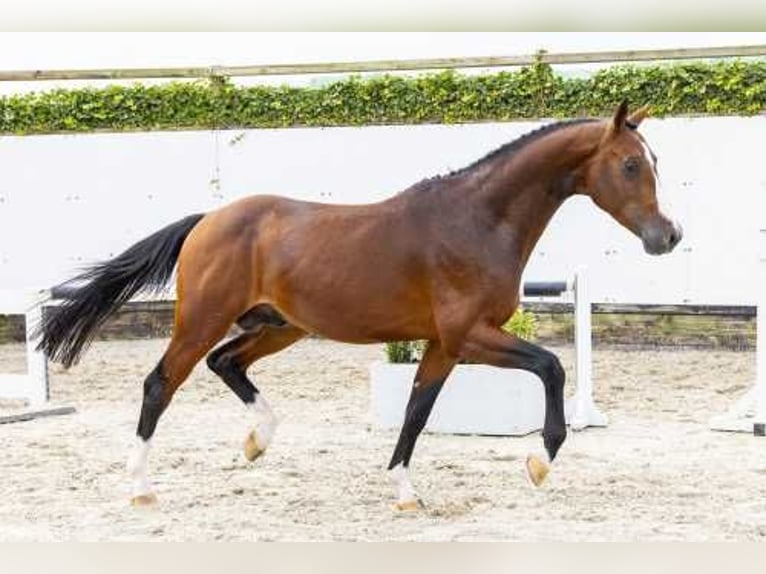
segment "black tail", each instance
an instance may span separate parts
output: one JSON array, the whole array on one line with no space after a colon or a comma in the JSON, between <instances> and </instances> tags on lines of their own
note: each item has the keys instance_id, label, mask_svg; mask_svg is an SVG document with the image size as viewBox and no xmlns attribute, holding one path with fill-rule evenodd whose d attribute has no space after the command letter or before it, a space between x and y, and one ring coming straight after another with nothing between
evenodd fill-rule
<instances>
[{"instance_id":1,"label":"black tail","mask_svg":"<svg viewBox=\"0 0 766 574\"><path fill-rule=\"evenodd\" d=\"M121 306L140 291L159 292L171 276L184 241L204 214L196 214L185 218L162 229L134 245L115 258L95 265L61 286L58 291L63 294L63 302L45 313L39 332L43 337L37 349L44 351L49 359L60 362L66 367L76 363L93 338L96 330Z\"/></svg>"}]
</instances>

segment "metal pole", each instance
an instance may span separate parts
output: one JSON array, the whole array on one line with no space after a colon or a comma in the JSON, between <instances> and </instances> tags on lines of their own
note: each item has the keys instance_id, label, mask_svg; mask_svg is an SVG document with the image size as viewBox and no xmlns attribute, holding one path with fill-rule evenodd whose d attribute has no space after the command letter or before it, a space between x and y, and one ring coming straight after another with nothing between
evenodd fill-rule
<instances>
[{"instance_id":1,"label":"metal pole","mask_svg":"<svg viewBox=\"0 0 766 574\"><path fill-rule=\"evenodd\" d=\"M758 57L766 55L766 45L740 46L587 52L551 53L543 51L534 54L507 56L388 60L258 65L226 66L203 66L180 68L146 68L51 70L20 70L0 71L0 81L24 82L58 80L114 80L235 77L382 72L527 66L539 63L556 65L690 59L709 59L739 57Z\"/></svg>"}]
</instances>

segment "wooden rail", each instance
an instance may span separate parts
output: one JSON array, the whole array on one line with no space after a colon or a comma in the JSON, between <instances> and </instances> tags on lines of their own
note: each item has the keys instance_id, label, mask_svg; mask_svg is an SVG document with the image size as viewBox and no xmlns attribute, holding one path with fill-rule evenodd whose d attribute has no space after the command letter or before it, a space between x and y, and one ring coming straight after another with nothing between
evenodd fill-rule
<instances>
[{"instance_id":1,"label":"wooden rail","mask_svg":"<svg viewBox=\"0 0 766 574\"><path fill-rule=\"evenodd\" d=\"M524 66L540 62L553 65L653 61L688 59L706 59L766 56L766 45L741 46L589 52L549 53L542 51L532 55L392 60L379 60L356 62L316 63L263 65L191 67L179 68L136 68L114 69L0 71L0 81L9 82L59 80L108 80L210 78L347 73L482 68Z\"/></svg>"}]
</instances>

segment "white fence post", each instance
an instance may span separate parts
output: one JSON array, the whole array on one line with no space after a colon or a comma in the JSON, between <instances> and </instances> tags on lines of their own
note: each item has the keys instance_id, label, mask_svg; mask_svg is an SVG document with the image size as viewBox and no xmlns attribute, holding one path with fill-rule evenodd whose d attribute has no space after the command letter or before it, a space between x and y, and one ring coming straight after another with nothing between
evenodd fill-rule
<instances>
[{"instance_id":1,"label":"white fence post","mask_svg":"<svg viewBox=\"0 0 766 574\"><path fill-rule=\"evenodd\" d=\"M45 404L48 399L47 359L43 353L36 350L38 340L33 337L34 328L38 325L42 317L42 303L50 297L47 292L34 291L18 292L0 292L0 314L24 315L25 319L26 341L26 374L0 374L0 398L17 399L24 399L32 406L38 407Z\"/></svg>"},{"instance_id":2,"label":"white fence post","mask_svg":"<svg viewBox=\"0 0 766 574\"><path fill-rule=\"evenodd\" d=\"M581 430L589 426L608 426L608 417L599 410L593 399L592 366L592 326L591 315L592 309L588 286L586 269L582 266L577 269L574 280L574 300L575 310L574 317L577 386L575 394L566 404L567 420L572 430Z\"/></svg>"},{"instance_id":3,"label":"white fence post","mask_svg":"<svg viewBox=\"0 0 766 574\"><path fill-rule=\"evenodd\" d=\"M753 425L753 433L758 436L766 436L766 228L761 228L759 232L759 254L758 269L756 275L759 287L758 292L756 328L756 347L755 414Z\"/></svg>"},{"instance_id":4,"label":"white fence post","mask_svg":"<svg viewBox=\"0 0 766 574\"><path fill-rule=\"evenodd\" d=\"M758 436L766 436L766 227L758 229L758 255L754 277L756 282L758 295L756 301L756 370L755 381L749 390L726 412L711 418L709 425L712 430L750 432Z\"/></svg>"},{"instance_id":5,"label":"white fence post","mask_svg":"<svg viewBox=\"0 0 766 574\"><path fill-rule=\"evenodd\" d=\"M33 336L33 332L36 326L39 325L42 319L43 308L41 304L37 304L25 314L26 331L27 371L30 383L30 387L28 398L31 406L40 406L48 402L49 396L49 392L47 366L47 361L44 352L36 350L39 338Z\"/></svg>"}]
</instances>

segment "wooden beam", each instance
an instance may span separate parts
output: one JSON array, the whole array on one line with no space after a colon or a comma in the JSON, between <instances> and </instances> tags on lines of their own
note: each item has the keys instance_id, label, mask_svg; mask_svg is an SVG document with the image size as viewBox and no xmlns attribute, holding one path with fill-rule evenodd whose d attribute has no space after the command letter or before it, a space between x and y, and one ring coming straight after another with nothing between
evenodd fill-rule
<instances>
[{"instance_id":1,"label":"wooden beam","mask_svg":"<svg viewBox=\"0 0 766 574\"><path fill-rule=\"evenodd\" d=\"M73 407L54 407L40 410L27 411L10 415L0 416L0 424L6 424L18 422L22 422L44 417L66 415L75 413L76 409Z\"/></svg>"},{"instance_id":2,"label":"wooden beam","mask_svg":"<svg viewBox=\"0 0 766 574\"><path fill-rule=\"evenodd\" d=\"M766 56L766 45L741 46L588 52L550 53L542 51L537 54L510 56L420 59L388 60L377 60L357 62L343 62L261 65L195 67L179 68L135 68L113 69L0 71L0 81L15 82L24 82L54 80L121 80L144 79L192 79L197 78L327 74L481 68L526 66L539 62L553 65L699 59Z\"/></svg>"},{"instance_id":3,"label":"wooden beam","mask_svg":"<svg viewBox=\"0 0 766 574\"><path fill-rule=\"evenodd\" d=\"M707 316L749 318L754 318L757 314L756 306L736 305L668 304L635 304L613 303L592 303L592 314L633 315L691 316ZM571 313L573 309L573 304L569 302L556 302L533 299L523 299L521 305L527 310L538 313Z\"/></svg>"}]
</instances>

